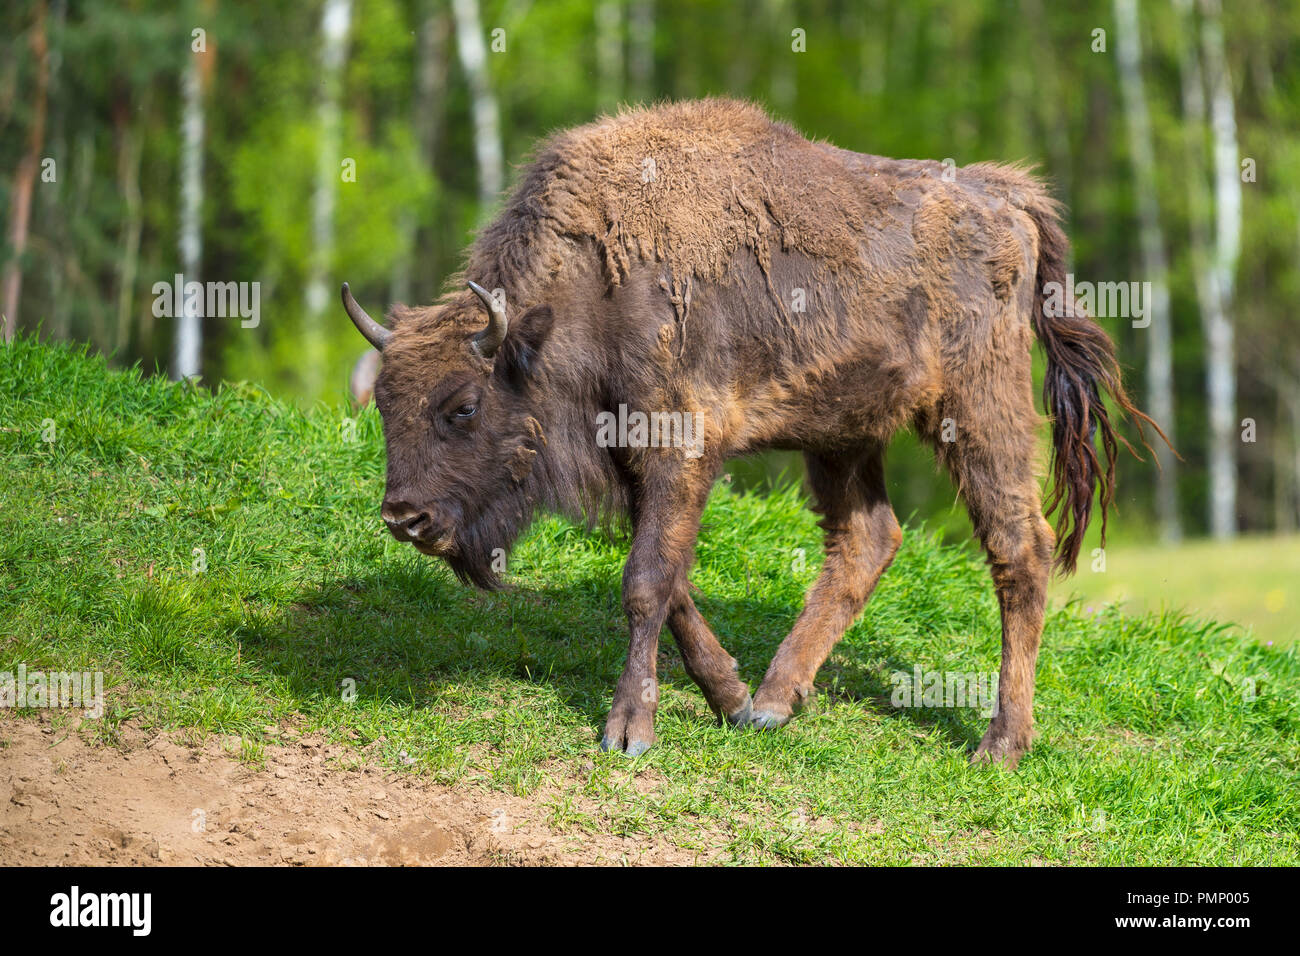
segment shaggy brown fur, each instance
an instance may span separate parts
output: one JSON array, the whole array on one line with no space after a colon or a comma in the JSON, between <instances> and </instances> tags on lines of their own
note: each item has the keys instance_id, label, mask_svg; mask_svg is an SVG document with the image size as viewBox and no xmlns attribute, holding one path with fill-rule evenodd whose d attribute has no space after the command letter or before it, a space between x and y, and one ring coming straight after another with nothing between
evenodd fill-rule
<instances>
[{"instance_id":1,"label":"shaggy brown fur","mask_svg":"<svg viewBox=\"0 0 1300 956\"><path fill-rule=\"evenodd\" d=\"M959 485L987 554L1003 612L1003 658L998 710L975 756L1014 764L1031 742L1034 671L1054 537L1039 507L1030 354L1035 333L1048 354L1046 403L1054 418L1054 502L1062 509L1058 564L1073 570L1098 483L1104 509L1111 499L1116 438L1100 393L1108 390L1122 411L1145 421L1124 395L1110 342L1091 320L1044 315L1042 284L1062 279L1066 244L1052 199L1027 171L989 163L948 171L939 162L888 160L811 142L746 103L710 99L639 109L558 134L540 148L508 203L470 250L465 274L433 308L394 307L375 394L385 424L389 477L383 512L395 536L446 560L460 577L491 588L508 547L539 508L579 515L627 514L635 533L622 587L632 636L602 745L638 754L654 740L656 641L665 622L680 645L685 666L721 719L758 727L779 727L811 693L816 672L870 595L902 539L885 491L882 455L892 435L910 425L931 442ZM826 562L754 698L691 600L687 580L704 503L726 457L774 447L802 449L826 534ZM597 416L620 408L695 414L703 427L701 447L600 447ZM501 349L486 360L470 342L486 315L477 297L457 288L465 277L504 293L511 325ZM1094 430L1101 432L1105 468L1092 445Z\"/></svg>"}]
</instances>

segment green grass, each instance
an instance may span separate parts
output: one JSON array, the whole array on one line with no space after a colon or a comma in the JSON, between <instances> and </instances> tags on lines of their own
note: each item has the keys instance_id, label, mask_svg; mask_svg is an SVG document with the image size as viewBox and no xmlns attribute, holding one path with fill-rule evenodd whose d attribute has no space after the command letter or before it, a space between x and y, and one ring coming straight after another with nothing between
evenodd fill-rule
<instances>
[{"instance_id":1,"label":"green grass","mask_svg":"<svg viewBox=\"0 0 1300 956\"><path fill-rule=\"evenodd\" d=\"M339 407L300 413L248 385L224 385L215 393L106 370L102 360L22 339L0 352L0 668L104 669L108 712L89 732L111 743L121 723L241 736L253 762L282 721L361 748L395 772L535 796L550 825L568 832L642 834L746 863L1300 863L1300 664L1294 651L1260 646L1226 627L1167 613L1135 619L1110 606L1090 615L1079 602L1050 612L1039 666L1038 743L1015 773L966 765L986 722L972 709L896 710L888 704L894 670L996 671L999 651L998 614L986 570L965 550L946 547L914 527L868 609L821 672L817 704L778 734L741 733L717 727L665 634L658 746L634 762L595 746L627 645L617 586L628 542L550 519L538 523L511 556L512 592L487 595L460 587L442 565L392 541L377 520L384 464L380 424L372 409L359 414L353 427ZM695 573L701 609L755 687L818 569L820 536L797 491L742 496L720 486L707 511Z\"/></svg>"},{"instance_id":2,"label":"green grass","mask_svg":"<svg viewBox=\"0 0 1300 956\"><path fill-rule=\"evenodd\" d=\"M1079 597L1087 604L1116 601L1131 613L1157 612L1166 608L1182 609L1241 626L1256 640L1281 646L1294 644L1300 637L1300 534L1288 536L1247 536L1229 541L1198 540L1171 545L1125 543L1107 546L1104 570L1093 571L1086 551L1077 576L1054 586L1055 595Z\"/></svg>"}]
</instances>

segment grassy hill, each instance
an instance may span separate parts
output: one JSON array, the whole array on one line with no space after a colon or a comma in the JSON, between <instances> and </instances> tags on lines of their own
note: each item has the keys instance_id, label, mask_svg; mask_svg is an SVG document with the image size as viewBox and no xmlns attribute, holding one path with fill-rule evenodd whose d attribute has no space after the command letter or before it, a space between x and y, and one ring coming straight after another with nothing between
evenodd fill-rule
<instances>
[{"instance_id":1,"label":"grassy hill","mask_svg":"<svg viewBox=\"0 0 1300 956\"><path fill-rule=\"evenodd\" d=\"M617 586L628 543L551 519L538 523L512 554L509 593L486 595L460 587L442 565L392 541L377 519L384 470L377 413L323 407L303 415L245 383L210 391L106 370L103 360L24 339L0 351L0 667L105 671L107 714L79 731L111 745L124 724L239 736L248 762L286 725L354 746L398 772L534 797L562 832L640 834L744 862L1300 863L1300 664L1295 651L1260 646L1217 624L1167 614L1132 619L1107 606L1090 615L1078 603L1049 612L1039 669L1038 743L1014 774L966 765L986 721L972 708L894 709L889 702L895 671L996 672L999 650L998 609L983 565L914 527L867 610L820 674L818 703L779 734L719 729L665 634L661 652L660 745L638 760L598 753L597 739L627 645ZM741 496L721 485L708 506L694 578L702 611L755 687L820 566L819 531L796 491Z\"/></svg>"},{"instance_id":2,"label":"grassy hill","mask_svg":"<svg viewBox=\"0 0 1300 956\"><path fill-rule=\"evenodd\" d=\"M1131 540L1108 544L1105 573L1092 573L1088 562L1081 561L1079 574L1068 580L1055 582L1052 592L1055 596L1079 596L1085 604L1118 602L1128 612L1145 613L1168 607L1196 608L1196 613L1238 624L1256 640L1285 647L1300 640L1300 535L1244 535L1227 542L1204 538L1169 546Z\"/></svg>"}]
</instances>

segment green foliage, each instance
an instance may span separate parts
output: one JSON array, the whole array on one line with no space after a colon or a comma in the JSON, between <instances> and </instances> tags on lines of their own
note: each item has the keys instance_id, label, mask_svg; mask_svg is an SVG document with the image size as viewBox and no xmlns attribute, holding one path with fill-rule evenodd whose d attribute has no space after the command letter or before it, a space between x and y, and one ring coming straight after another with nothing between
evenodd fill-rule
<instances>
[{"instance_id":1,"label":"green foliage","mask_svg":"<svg viewBox=\"0 0 1300 956\"><path fill-rule=\"evenodd\" d=\"M377 755L393 772L547 797L557 830L648 835L743 862L1214 864L1300 863L1300 658L1242 640L1222 626L1169 613L1138 618L1072 605L1049 614L1039 669L1039 741L1014 775L966 765L986 722L973 708L894 709L891 675L920 668L987 673L999 666L999 616L986 568L914 525L871 603L822 672L815 706L777 734L718 728L664 635L659 746L637 761L597 753L596 740L627 645L617 588L627 543L550 517L537 523L511 556L512 591L488 595L461 588L443 566L390 539L377 518L384 452L377 414L320 405L306 414L248 384L223 384L214 393L106 368L103 359L22 338L0 353L0 453L0 668L104 669L108 721L240 735L252 755L267 742L263 728L282 719ZM820 533L797 491L787 487L762 496L721 487L707 509L694 579L703 612L753 685L788 629L819 564ZM340 691L355 680L354 702Z\"/></svg>"},{"instance_id":2,"label":"green foliage","mask_svg":"<svg viewBox=\"0 0 1300 956\"><path fill-rule=\"evenodd\" d=\"M1040 0L874 0L810 4L779 0L747 5L713 0L615 0L614 73L604 78L597 50L605 40L591 2L481 0L480 27L505 41L486 63L509 175L545 133L590 120L611 103L722 94L756 99L808 134L856 151L954 160L1023 160L1041 167L1068 208L1077 276L1096 281L1143 280L1129 142L1117 79L1112 2L1058 5ZM126 5L52 3L45 8L49 45L62 65L50 85L43 155L58 162L58 182L37 185L31 240L25 253L21 324L56 337L91 341L121 366L167 367L174 327L150 314L152 284L178 272L181 76L192 59L192 30L206 30L208 77L204 98L203 279L261 282L264 323L257 330L214 319L205 329L204 372L209 381L249 378L303 405L340 394L361 343L333 305L315 322L306 317L305 286L318 241L312 234L322 97L320 4L133 1ZM373 314L395 299L430 302L457 266L473 231L491 212L478 199L473 108L446 0L354 0L340 94L342 156L356 160L357 181L337 183L328 287L347 279ZM1238 410L1261 424L1261 441L1239 448L1243 528L1294 527L1300 501L1293 461L1300 428L1300 354L1291 316L1300 285L1300 191L1297 187L1300 7L1286 0L1225 6L1223 20L1242 157L1254 160L1258 177L1244 188L1243 243L1237 286ZM1209 156L1209 130L1190 126L1182 100L1181 52L1198 40L1170 2L1140 4L1142 66L1158 161L1157 195L1171 269L1176 405L1181 510L1190 532L1202 527L1207 494L1204 346L1188 241L1190 196L1209 197L1208 171L1189 162L1189 143ZM28 43L39 9L31 2L6 6L0 35L0 170L17 168L34 115L35 64ZM905 438L892 456L895 505L963 536L967 527L949 484ZM1131 527L1150 524L1154 471L1130 464L1121 476ZM1142 398L1149 334L1111 320L1136 396ZM131 185L141 190L139 254L128 246ZM1106 53L1092 50L1095 29L1111 32ZM0 176L0 205L9 208L12 180ZM638 50L649 51L649 74L635 75ZM435 75L432 99L421 99L421 75ZM141 144L139 169L127 162L132 141ZM442 40L427 49L421 43L427 29Z\"/></svg>"}]
</instances>

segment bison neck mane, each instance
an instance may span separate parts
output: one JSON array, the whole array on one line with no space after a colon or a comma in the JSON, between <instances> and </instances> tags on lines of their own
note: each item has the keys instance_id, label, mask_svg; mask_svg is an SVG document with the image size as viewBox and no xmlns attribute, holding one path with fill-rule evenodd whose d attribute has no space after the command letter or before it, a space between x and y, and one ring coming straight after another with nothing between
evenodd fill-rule
<instances>
[{"instance_id":1,"label":"bison neck mane","mask_svg":"<svg viewBox=\"0 0 1300 956\"><path fill-rule=\"evenodd\" d=\"M610 452L595 445L595 416L629 385L608 380L629 367L634 341L591 323L604 297L629 282L637 268L652 269L680 328L686 328L692 284L722 280L737 249L750 249L765 277L770 271L773 245L800 253L846 282L856 273L865 222L875 221L891 199L888 186L848 171L834 150L809 142L753 105L729 100L705 100L633 109L557 135L540 147L501 213L484 229L469 251L464 274L450 279L445 303L455 302L468 277L489 289L503 288L514 314L543 303L555 307L556 330L542 353L540 380L527 387L544 439L534 446L521 434L518 444L536 454L524 478L493 498L463 533L459 556L449 562L460 577L486 588L499 587L500 557L540 510L555 511L595 525L627 512L628 476ZM834 203L827 203L815 183L835 183ZM768 282L769 291L783 315L784 307Z\"/></svg>"},{"instance_id":2,"label":"bison neck mane","mask_svg":"<svg viewBox=\"0 0 1300 956\"><path fill-rule=\"evenodd\" d=\"M558 513L590 527L610 527L627 513L628 495L623 474L608 450L597 446L594 435L598 403L564 389L559 376L547 376L527 389L534 409L531 430L512 439L527 472L504 491L496 494L476 517L457 532L457 551L446 561L458 578L487 590L500 589L503 558L540 512Z\"/></svg>"}]
</instances>

